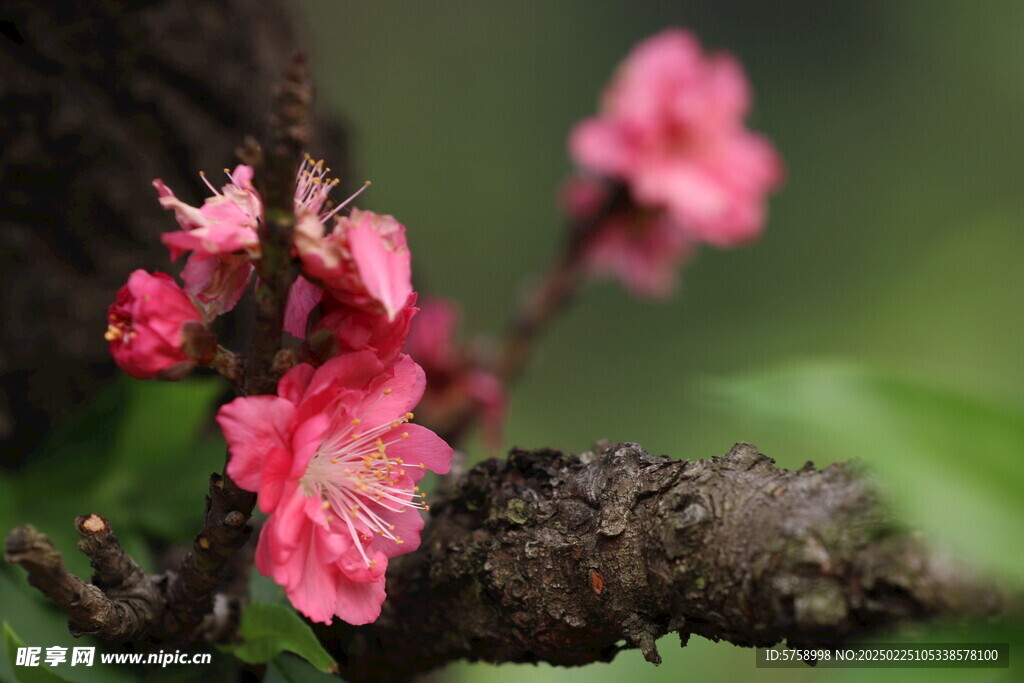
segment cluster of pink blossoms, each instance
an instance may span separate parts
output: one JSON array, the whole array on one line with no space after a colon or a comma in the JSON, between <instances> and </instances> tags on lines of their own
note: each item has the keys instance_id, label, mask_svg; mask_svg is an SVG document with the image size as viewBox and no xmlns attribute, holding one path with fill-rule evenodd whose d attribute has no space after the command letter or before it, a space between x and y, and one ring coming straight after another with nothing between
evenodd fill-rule
<instances>
[{"instance_id":1,"label":"cluster of pink blossoms","mask_svg":"<svg viewBox=\"0 0 1024 683\"><path fill-rule=\"evenodd\" d=\"M623 62L604 94L601 113L578 124L570 136L570 154L584 173L569 180L561 200L568 214L582 223L604 216L605 220L587 246L584 257L591 270L613 274L637 295L653 297L667 295L675 287L677 267L699 243L728 248L757 238L765 221L765 196L782 184L783 166L770 141L746 129L744 121L751 104L751 93L740 64L728 54L704 55L697 39L687 31L671 28L639 43ZM615 199L616 186L624 188L626 200Z\"/></svg>"},{"instance_id":2,"label":"cluster of pink blossoms","mask_svg":"<svg viewBox=\"0 0 1024 683\"><path fill-rule=\"evenodd\" d=\"M227 472L240 487L258 493L258 507L269 516L259 538L255 565L282 586L294 606L314 621L329 623L335 615L352 624L374 622L385 596L385 573L389 558L417 549L423 521L418 510L427 509L417 485L427 470L447 473L453 449L428 429L409 423L426 387L425 372L403 350L416 309L404 226L390 216L355 210L344 216L338 213L351 199L328 210L328 194L337 181L326 179L327 168L308 159L299 170L295 200L296 225L292 251L303 267L289 294L285 315L287 332L309 340L300 353L302 361L281 377L276 395L243 396L220 408L217 418L231 451ZM263 217L262 203L252 183L253 169L238 165L224 185L198 208L183 203L159 180L154 181L162 205L175 213L181 229L162 236L174 259L190 251L183 273L184 289L166 274L135 271L109 310L107 338L116 363L134 377L178 379L195 364L211 361L190 355L189 336L236 306L254 274L253 260L260 256L258 229Z\"/></svg>"}]
</instances>

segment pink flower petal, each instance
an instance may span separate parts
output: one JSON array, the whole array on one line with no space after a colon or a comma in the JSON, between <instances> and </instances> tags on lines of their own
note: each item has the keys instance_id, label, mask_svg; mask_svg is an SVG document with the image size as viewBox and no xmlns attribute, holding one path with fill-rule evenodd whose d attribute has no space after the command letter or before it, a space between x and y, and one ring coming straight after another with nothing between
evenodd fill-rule
<instances>
[{"instance_id":1,"label":"pink flower petal","mask_svg":"<svg viewBox=\"0 0 1024 683\"><path fill-rule=\"evenodd\" d=\"M379 617L386 595L384 579L368 583L354 582L339 573L337 580L337 590L334 611L341 619L353 625L360 625L372 623Z\"/></svg>"},{"instance_id":2,"label":"pink flower petal","mask_svg":"<svg viewBox=\"0 0 1024 683\"><path fill-rule=\"evenodd\" d=\"M379 552L389 558L415 551L420 546L420 533L425 525L422 515L418 510L410 508L401 513L390 513L387 517L387 521L394 526L392 533L404 542L399 544L392 540L379 535L374 536L369 548L374 552Z\"/></svg>"},{"instance_id":3,"label":"pink flower petal","mask_svg":"<svg viewBox=\"0 0 1024 683\"><path fill-rule=\"evenodd\" d=\"M352 415L359 418L368 426L388 423L411 411L419 402L426 387L426 379L423 369L408 356L403 354L398 357L386 372L379 375L368 388L360 403L352 407Z\"/></svg>"},{"instance_id":4,"label":"pink flower petal","mask_svg":"<svg viewBox=\"0 0 1024 683\"><path fill-rule=\"evenodd\" d=\"M291 453L290 435L292 418L295 411L294 405L287 400L271 396L238 397L218 411L217 420L226 438L231 455L226 472L241 488L255 492L259 490L265 459L269 450L275 447Z\"/></svg>"},{"instance_id":5,"label":"pink flower petal","mask_svg":"<svg viewBox=\"0 0 1024 683\"><path fill-rule=\"evenodd\" d=\"M278 386L278 395L294 404L299 404L315 372L315 368L311 365L303 363L292 367L280 380Z\"/></svg>"},{"instance_id":6,"label":"pink flower petal","mask_svg":"<svg viewBox=\"0 0 1024 683\"><path fill-rule=\"evenodd\" d=\"M600 119L593 118L582 121L574 128L570 136L570 154L577 163L596 172L613 176L617 176L629 169L631 162L631 154L626 137L625 131Z\"/></svg>"},{"instance_id":7,"label":"pink flower petal","mask_svg":"<svg viewBox=\"0 0 1024 683\"><path fill-rule=\"evenodd\" d=\"M422 464L428 469L438 474L445 474L450 470L451 458L454 451L445 441L428 429L420 425L414 424L407 424L395 432L407 433L409 437L403 437L388 446L388 453L389 457L401 458L405 463L416 466Z\"/></svg>"},{"instance_id":8,"label":"pink flower petal","mask_svg":"<svg viewBox=\"0 0 1024 683\"><path fill-rule=\"evenodd\" d=\"M408 250L391 250L382 236L364 224L358 224L348 232L348 239L353 259L357 266L361 278L369 294L383 306L388 315L389 319L393 320L412 292L411 279L411 264Z\"/></svg>"},{"instance_id":9,"label":"pink flower petal","mask_svg":"<svg viewBox=\"0 0 1024 683\"><path fill-rule=\"evenodd\" d=\"M258 505L263 512L270 513L276 508L285 489L292 466L292 456L290 452L277 446L268 449L259 478Z\"/></svg>"},{"instance_id":10,"label":"pink flower petal","mask_svg":"<svg viewBox=\"0 0 1024 683\"><path fill-rule=\"evenodd\" d=\"M324 561L320 546L319 535L311 530L305 537L296 552L300 559L301 575L300 579L285 587L289 599L295 607L314 622L330 624L336 611L335 606L341 574L331 563Z\"/></svg>"},{"instance_id":11,"label":"pink flower petal","mask_svg":"<svg viewBox=\"0 0 1024 683\"><path fill-rule=\"evenodd\" d=\"M320 301L323 295L323 289L307 280L300 275L295 281L289 291L285 314L285 332L303 340L306 336L307 319L310 313Z\"/></svg>"}]
</instances>

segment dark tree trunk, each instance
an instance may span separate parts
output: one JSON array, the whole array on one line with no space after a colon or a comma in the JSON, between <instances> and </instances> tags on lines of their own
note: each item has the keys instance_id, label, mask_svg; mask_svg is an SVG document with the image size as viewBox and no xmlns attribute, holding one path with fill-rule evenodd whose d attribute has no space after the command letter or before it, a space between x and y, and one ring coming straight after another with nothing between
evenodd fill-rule
<instances>
[{"instance_id":1,"label":"dark tree trunk","mask_svg":"<svg viewBox=\"0 0 1024 683\"><path fill-rule=\"evenodd\" d=\"M150 181L158 176L187 201L198 203L205 194L196 173L203 169L216 185L222 168L234 165L234 150L245 134L263 134L272 93L294 50L302 46L291 5L283 0L123 0L56 2L8 0L0 10L0 225L0 437L0 467L15 467L33 449L52 421L76 405L113 373L103 338L106 308L133 268L171 269L159 234L177 228L172 216L160 208ZM331 160L332 167L344 168L344 140L340 127L319 125L314 151Z\"/></svg>"}]
</instances>

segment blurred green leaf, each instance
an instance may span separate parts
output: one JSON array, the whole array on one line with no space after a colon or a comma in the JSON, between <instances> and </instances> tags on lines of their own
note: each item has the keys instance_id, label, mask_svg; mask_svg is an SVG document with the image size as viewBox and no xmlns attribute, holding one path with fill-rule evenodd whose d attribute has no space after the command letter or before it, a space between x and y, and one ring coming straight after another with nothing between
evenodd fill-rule
<instances>
[{"instance_id":1,"label":"blurred green leaf","mask_svg":"<svg viewBox=\"0 0 1024 683\"><path fill-rule=\"evenodd\" d=\"M223 467L224 443L217 435L201 439L201 430L210 423L215 399L225 386L216 378L193 378L180 382L142 382L120 377L81 409L66 426L53 434L17 479L9 524L31 523L51 537L72 571L82 576L90 573L86 559L74 551L78 538L73 523L74 517L95 511L109 518L120 541L144 566L151 566L145 535L166 542L187 541L201 519L203 498L210 473ZM0 506L0 520L5 516Z\"/></svg>"},{"instance_id":2,"label":"blurred green leaf","mask_svg":"<svg viewBox=\"0 0 1024 683\"><path fill-rule=\"evenodd\" d=\"M112 458L111 475L97 496L119 500L128 517L143 533L172 542L186 542L202 519L201 500L207 488L210 473L223 468L225 445L217 432L203 438L203 429L210 424L216 399L225 387L219 378L206 377L173 383L134 382L129 393L127 409L119 427Z\"/></svg>"},{"instance_id":3,"label":"blurred green leaf","mask_svg":"<svg viewBox=\"0 0 1024 683\"><path fill-rule=\"evenodd\" d=\"M4 639L7 659L16 680L20 683L49 683L62 682L68 680L58 675L52 668L42 664L44 655L40 655L40 666L18 666L16 662L17 650L25 645L10 626L8 622L4 620L3 625Z\"/></svg>"},{"instance_id":4,"label":"blurred green leaf","mask_svg":"<svg viewBox=\"0 0 1024 683\"><path fill-rule=\"evenodd\" d=\"M1019 541L1019 524L1024 515L1024 458L1024 416L1018 407L978 399L881 370L841 363L808 362L712 383L712 389L737 419L775 423L775 430L785 428L794 433L793 445L818 463L860 458L876 473L887 500L902 519L954 550L1016 580L1024 582L1024 549Z\"/></svg>"},{"instance_id":5,"label":"blurred green leaf","mask_svg":"<svg viewBox=\"0 0 1024 683\"><path fill-rule=\"evenodd\" d=\"M285 651L292 652L309 662L321 672L330 673L337 671L337 664L320 643L309 626L298 615L293 608L284 605L255 602L248 605L242 616L239 630L244 642L237 645L221 647L249 664L261 664L269 662Z\"/></svg>"}]
</instances>

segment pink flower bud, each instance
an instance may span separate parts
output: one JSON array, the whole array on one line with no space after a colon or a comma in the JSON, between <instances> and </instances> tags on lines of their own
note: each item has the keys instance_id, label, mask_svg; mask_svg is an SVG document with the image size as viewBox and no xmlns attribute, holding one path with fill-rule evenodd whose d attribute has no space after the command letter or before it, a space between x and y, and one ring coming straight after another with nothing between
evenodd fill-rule
<instances>
[{"instance_id":1,"label":"pink flower bud","mask_svg":"<svg viewBox=\"0 0 1024 683\"><path fill-rule=\"evenodd\" d=\"M108 326L105 337L109 344L110 351L117 365L134 378L149 379L180 364L193 362L183 349L184 341L182 331L186 324L194 321L202 324L202 316L188 296L169 275L159 272L152 274L140 269L131 274L127 283L118 292L116 301L108 308ZM169 379L181 379L185 366L164 374Z\"/></svg>"}]
</instances>

